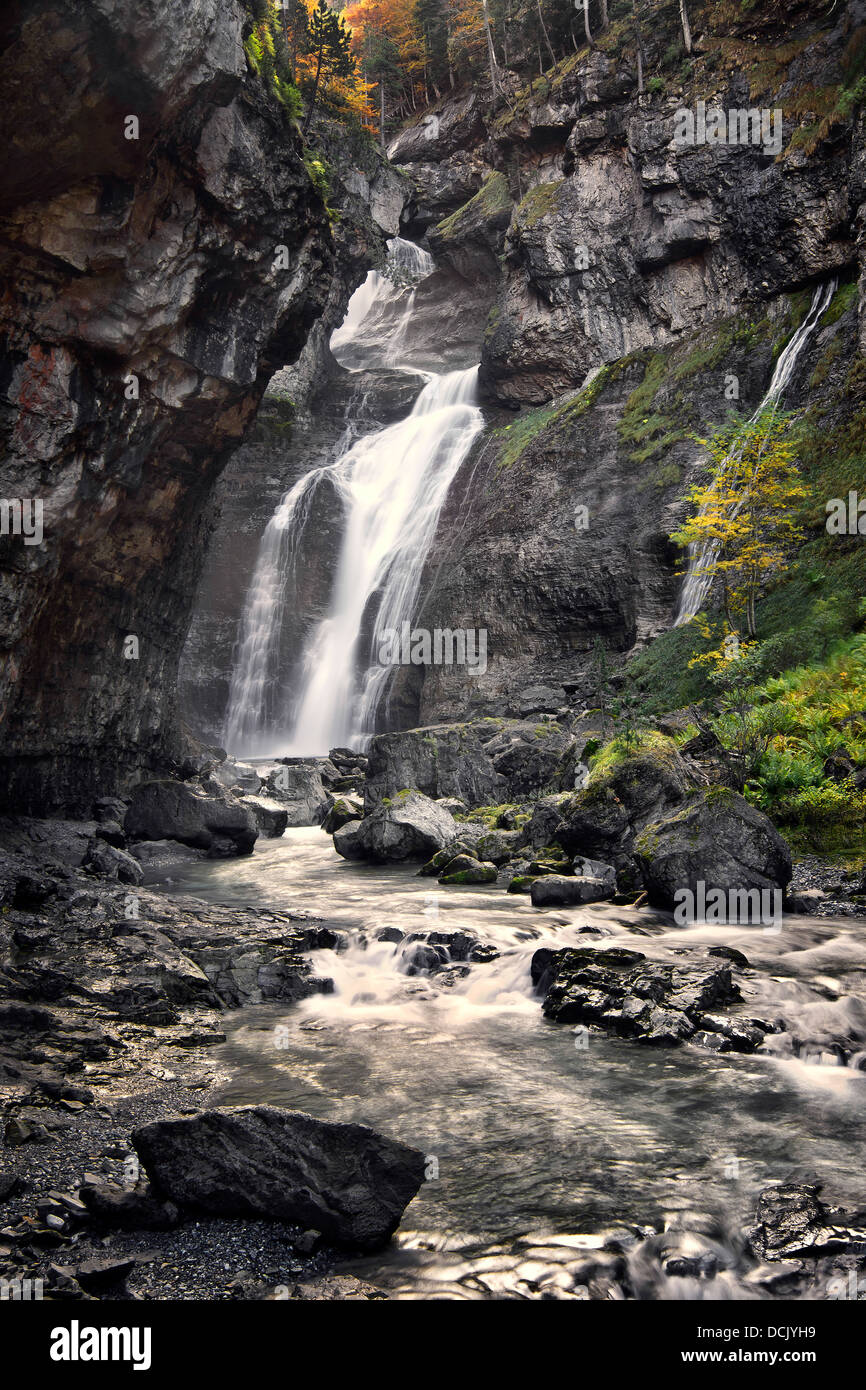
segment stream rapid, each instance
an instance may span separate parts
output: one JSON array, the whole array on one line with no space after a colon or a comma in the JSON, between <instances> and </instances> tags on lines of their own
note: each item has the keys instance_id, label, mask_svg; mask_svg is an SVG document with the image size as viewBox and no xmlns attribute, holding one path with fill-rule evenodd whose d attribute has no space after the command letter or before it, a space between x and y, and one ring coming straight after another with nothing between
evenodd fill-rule
<instances>
[{"instance_id":1,"label":"stream rapid","mask_svg":"<svg viewBox=\"0 0 866 1390\"><path fill-rule=\"evenodd\" d=\"M403 1298L584 1297L574 1279L608 1236L638 1259L648 1230L673 1225L718 1252L719 1272L712 1278L656 1277L653 1298L754 1297L738 1265L741 1232L752 1223L758 1192L772 1182L814 1173L835 1202L862 1200L862 1176L851 1156L862 1150L866 1073L833 1064L831 1053L813 1061L704 1052L690 1045L659 1050L545 1021L530 982L531 955L540 945L626 946L656 956L695 943L735 945L758 967L753 990L762 1007L835 1010L866 977L866 924L857 919L788 917L777 932L742 926L675 926L667 913L603 905L543 911L495 886L442 888L411 866L373 866L340 860L323 830L289 829L281 840L260 841L250 858L186 865L157 887L218 903L306 913L323 918L339 934L338 949L310 952L314 973L333 980L334 990L290 1006L266 1004L225 1016L227 1041L213 1054L224 1077L216 1104L273 1104L302 1110L323 1119L360 1122L423 1150L430 1174L387 1250L340 1266ZM414 942L377 940L385 927L402 934L466 931L498 949L497 959L433 974L411 973Z\"/></svg>"}]
</instances>

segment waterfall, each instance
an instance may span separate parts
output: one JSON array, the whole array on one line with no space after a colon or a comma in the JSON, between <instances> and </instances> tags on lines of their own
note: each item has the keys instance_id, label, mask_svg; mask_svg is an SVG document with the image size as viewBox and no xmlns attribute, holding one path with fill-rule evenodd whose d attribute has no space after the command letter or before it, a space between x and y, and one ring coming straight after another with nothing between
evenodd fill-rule
<instances>
[{"instance_id":1,"label":"waterfall","mask_svg":"<svg viewBox=\"0 0 866 1390\"><path fill-rule=\"evenodd\" d=\"M750 418L750 423L755 421L766 409L776 407L790 382L802 351L816 329L836 290L838 280L834 278L816 288L809 311L779 356L768 389L757 409ZM712 583L712 576L709 571L718 551L718 542L710 539L690 544L688 567L682 590L674 626L679 626L690 621L702 608Z\"/></svg>"},{"instance_id":2,"label":"waterfall","mask_svg":"<svg viewBox=\"0 0 866 1390\"><path fill-rule=\"evenodd\" d=\"M318 754L337 744L356 743L374 730L376 712L394 668L373 663L383 630L411 620L425 562L451 482L484 422L475 402L477 367L441 375L425 373L426 381L407 419L359 439L350 418L332 462L303 476L283 498L265 530L246 599L235 650L224 734L226 747L235 755ZM342 365L388 366L402 371L397 363L410 330L416 283L434 268L430 254L398 237L390 241L386 273L372 271L351 300L343 323L332 336L331 348ZM280 676L280 653L283 618L295 589L295 567L315 492L325 482L334 488L345 514L328 615L313 627L303 650L301 686L293 720Z\"/></svg>"},{"instance_id":3,"label":"waterfall","mask_svg":"<svg viewBox=\"0 0 866 1390\"><path fill-rule=\"evenodd\" d=\"M304 656L304 682L289 751L300 754L322 753L335 744L353 744L372 731L378 705L393 668L372 663L383 631L411 619L423 568L449 486L483 423L481 411L473 403L478 368L431 377L406 420L356 442L338 463L347 513L330 614L313 631ZM370 604L375 606L365 674L358 689L356 670L362 626Z\"/></svg>"}]
</instances>

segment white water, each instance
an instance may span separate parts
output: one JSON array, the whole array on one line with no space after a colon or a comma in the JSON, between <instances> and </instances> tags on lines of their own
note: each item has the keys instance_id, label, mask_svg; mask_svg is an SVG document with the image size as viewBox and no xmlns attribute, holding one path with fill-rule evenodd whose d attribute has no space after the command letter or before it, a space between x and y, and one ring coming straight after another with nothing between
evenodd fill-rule
<instances>
[{"instance_id":1,"label":"white water","mask_svg":"<svg viewBox=\"0 0 866 1390\"><path fill-rule=\"evenodd\" d=\"M372 730L378 704L393 668L372 663L383 629L396 628L411 618L425 561L448 489L484 420L474 400L477 368L430 378L406 420L356 442L336 465L347 514L330 613L311 634L304 657L304 685L287 752L304 755L324 753L333 745L354 745ZM362 625L370 605L374 614L368 650L360 651ZM359 682L357 673L358 658L366 672Z\"/></svg>"},{"instance_id":2,"label":"white water","mask_svg":"<svg viewBox=\"0 0 866 1390\"><path fill-rule=\"evenodd\" d=\"M777 406L792 377L801 353L817 327L836 290L837 282L835 278L825 284L817 287L808 313L779 356L767 391L759 406L750 418L750 422L754 421L766 410ZM674 625L679 626L691 620L702 608L712 583L712 567L719 549L717 542L712 539L690 545L688 570L681 593L678 611ZM731 454L730 461L734 461L737 455ZM743 497L737 509L744 503Z\"/></svg>"},{"instance_id":3,"label":"white water","mask_svg":"<svg viewBox=\"0 0 866 1390\"><path fill-rule=\"evenodd\" d=\"M427 555L450 484L484 422L475 400L477 367L440 376L431 373L407 419L359 440L350 418L332 464L309 472L285 495L265 530L241 621L223 736L230 753L241 756L325 753L333 745L360 742L371 730L394 667L373 664L381 633L411 619ZM387 272L372 271L350 302L344 322L331 338L331 348L341 363L396 368L410 330L417 281L433 271L432 257L420 248L399 238L390 241ZM304 650L302 686L292 712L280 680L280 651L283 617L294 596L299 547L315 492L324 482L334 487L344 509L345 521L329 611L310 633Z\"/></svg>"}]
</instances>

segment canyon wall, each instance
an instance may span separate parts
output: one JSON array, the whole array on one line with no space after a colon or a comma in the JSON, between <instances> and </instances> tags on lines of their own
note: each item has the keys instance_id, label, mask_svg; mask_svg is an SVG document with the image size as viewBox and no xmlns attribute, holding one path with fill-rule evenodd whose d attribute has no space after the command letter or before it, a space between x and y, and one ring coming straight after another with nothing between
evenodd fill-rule
<instances>
[{"instance_id":1,"label":"canyon wall","mask_svg":"<svg viewBox=\"0 0 866 1390\"><path fill-rule=\"evenodd\" d=\"M242 44L246 10L235 0L147 0L132 7L113 0L16 0L0 19L1 126L6 165L0 202L3 297L0 307L3 448L0 489L5 499L42 499L45 539L31 546L15 533L0 537L0 800L10 810L89 810L92 799L184 754L175 719L175 674L214 516L210 498L225 461L246 436L273 371L295 361L318 322L322 342L369 265L382 255L383 229L395 229L403 199L381 158L346 193L339 219L328 211L305 166L300 136L275 95L247 67Z\"/></svg>"},{"instance_id":2,"label":"canyon wall","mask_svg":"<svg viewBox=\"0 0 866 1390\"><path fill-rule=\"evenodd\" d=\"M635 34L622 18L588 47L523 87L514 74L501 74L502 95L494 105L482 90L452 93L396 136L387 154L410 187L400 229L432 250L438 269L418 290L407 356L411 364L437 370L478 360L488 428L453 483L426 569L414 622L429 628L485 628L489 665L483 675L443 666L400 668L379 727L404 727L471 714L513 714L590 699L599 643L613 669L673 624L682 580L681 556L668 537L685 516L687 490L700 477L702 435L733 411L748 415L760 404L783 346L802 322L817 287L836 278L838 297L801 357L782 404L849 434L863 398L866 140L862 107L842 99L864 68L866 6L772 2L754 12L717 4L693 6L694 52L685 61L675 7L659 5L657 27L643 36L645 81L640 91ZM213 554L184 664L184 705L193 723L204 692L209 737L220 727L242 597L219 576L219 555L233 552L232 526L241 526L250 548L279 489L328 456L343 427L345 388L330 377L318 398L315 442L243 451L232 466L237 493ZM294 643L326 609L339 526L324 514L305 538L304 593L284 632ZM767 147L750 137L718 144L676 142L677 113L701 104L724 111L754 109L769 122ZM378 418L375 389L367 402L371 422Z\"/></svg>"}]
</instances>

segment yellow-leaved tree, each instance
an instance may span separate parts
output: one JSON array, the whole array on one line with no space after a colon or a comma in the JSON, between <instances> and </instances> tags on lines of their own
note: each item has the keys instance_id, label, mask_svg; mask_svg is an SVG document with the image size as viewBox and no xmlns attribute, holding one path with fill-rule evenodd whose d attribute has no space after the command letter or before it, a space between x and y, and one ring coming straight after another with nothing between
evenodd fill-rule
<instances>
[{"instance_id":1,"label":"yellow-leaved tree","mask_svg":"<svg viewBox=\"0 0 866 1390\"><path fill-rule=\"evenodd\" d=\"M762 585L781 564L803 532L798 520L799 501L808 495L796 468L794 440L790 437L790 417L770 409L745 422L736 420L721 428L708 440L699 441L708 452L710 479L706 486L693 488L689 496L695 510L671 538L680 545L691 547L692 563L705 578L720 580L725 617L730 631L756 636L755 607Z\"/></svg>"}]
</instances>

